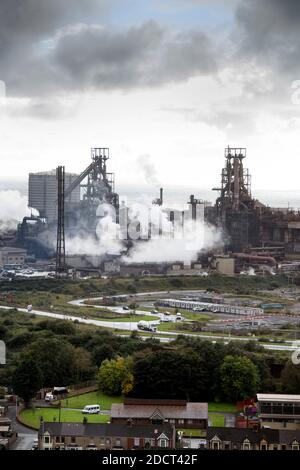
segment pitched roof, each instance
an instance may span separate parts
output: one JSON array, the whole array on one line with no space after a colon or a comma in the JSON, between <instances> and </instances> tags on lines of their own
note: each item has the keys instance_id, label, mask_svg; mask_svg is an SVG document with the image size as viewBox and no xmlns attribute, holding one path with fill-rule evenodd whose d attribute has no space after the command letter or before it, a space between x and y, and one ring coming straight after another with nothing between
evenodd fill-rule
<instances>
[{"instance_id":1,"label":"pitched roof","mask_svg":"<svg viewBox=\"0 0 300 470\"><path fill-rule=\"evenodd\" d=\"M279 443L279 435L278 430L274 429L262 429L257 431L250 429L245 428L223 427L208 427L207 432L207 440L212 440L216 436L222 441L228 441L232 442L241 443L247 438L251 443L259 443L260 441L265 439L269 443Z\"/></svg>"},{"instance_id":2,"label":"pitched roof","mask_svg":"<svg viewBox=\"0 0 300 470\"><path fill-rule=\"evenodd\" d=\"M195 403L189 402L184 405L166 405L146 404L140 405L112 404L111 411L111 418L121 418L125 419L134 418L143 418L150 419L154 413L159 413L166 419L208 419L208 407L207 403Z\"/></svg>"},{"instance_id":3,"label":"pitched roof","mask_svg":"<svg viewBox=\"0 0 300 470\"><path fill-rule=\"evenodd\" d=\"M117 424L103 424L89 423L85 424L81 423L71 423L67 422L63 423L53 422L45 422L41 424L39 431L39 436L47 432L53 436L75 436L108 437L144 437L155 438L164 433L169 438L171 438L173 434L173 428L170 424L156 425L139 425Z\"/></svg>"},{"instance_id":4,"label":"pitched roof","mask_svg":"<svg viewBox=\"0 0 300 470\"><path fill-rule=\"evenodd\" d=\"M284 429L286 430L279 430L279 443L288 445L292 444L292 442L296 440L299 444L300 442L300 430L290 430Z\"/></svg>"}]
</instances>

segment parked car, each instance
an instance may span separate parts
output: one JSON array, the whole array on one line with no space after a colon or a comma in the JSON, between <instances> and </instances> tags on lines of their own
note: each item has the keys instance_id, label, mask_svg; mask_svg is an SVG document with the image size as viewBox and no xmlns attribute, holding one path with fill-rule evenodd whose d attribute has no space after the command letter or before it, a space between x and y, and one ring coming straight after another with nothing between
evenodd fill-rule
<instances>
[{"instance_id":1,"label":"parked car","mask_svg":"<svg viewBox=\"0 0 300 470\"><path fill-rule=\"evenodd\" d=\"M82 413L85 414L99 414L100 412L100 405L87 405L83 408Z\"/></svg>"},{"instance_id":2,"label":"parked car","mask_svg":"<svg viewBox=\"0 0 300 470\"><path fill-rule=\"evenodd\" d=\"M36 439L38 438L34 439L33 446L32 444L31 450L38 450L38 439Z\"/></svg>"},{"instance_id":3,"label":"parked car","mask_svg":"<svg viewBox=\"0 0 300 470\"><path fill-rule=\"evenodd\" d=\"M54 396L52 392L47 392L49 393L46 393L45 397L45 401L48 402L52 401L54 400Z\"/></svg>"}]
</instances>

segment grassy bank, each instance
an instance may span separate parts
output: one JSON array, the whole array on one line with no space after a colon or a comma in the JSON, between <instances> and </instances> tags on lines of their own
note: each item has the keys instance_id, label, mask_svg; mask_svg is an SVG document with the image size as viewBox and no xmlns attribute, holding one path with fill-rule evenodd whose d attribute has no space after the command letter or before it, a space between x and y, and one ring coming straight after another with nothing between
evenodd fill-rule
<instances>
[{"instance_id":1,"label":"grassy bank","mask_svg":"<svg viewBox=\"0 0 300 470\"><path fill-rule=\"evenodd\" d=\"M110 415L104 415L100 414L96 415L84 415L79 411L61 409L60 414L58 409L48 408L35 408L33 409L26 409L21 411L20 416L22 423L31 427L38 429L40 425L41 417L46 422L59 422L59 420L62 422L77 422L82 423L84 416L86 417L89 423L106 423L110 420Z\"/></svg>"},{"instance_id":2,"label":"grassy bank","mask_svg":"<svg viewBox=\"0 0 300 470\"><path fill-rule=\"evenodd\" d=\"M61 401L62 407L81 409L87 405L99 404L102 410L110 410L112 403L120 403L123 401L121 397L108 396L98 391L95 391L72 397L66 399Z\"/></svg>"}]
</instances>

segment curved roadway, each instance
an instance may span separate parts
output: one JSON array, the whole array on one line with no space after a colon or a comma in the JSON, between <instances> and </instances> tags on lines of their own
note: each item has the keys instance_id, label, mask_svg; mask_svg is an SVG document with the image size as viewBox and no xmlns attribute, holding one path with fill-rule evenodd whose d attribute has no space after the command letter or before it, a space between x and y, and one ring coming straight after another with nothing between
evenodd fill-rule
<instances>
[{"instance_id":1,"label":"curved roadway","mask_svg":"<svg viewBox=\"0 0 300 470\"><path fill-rule=\"evenodd\" d=\"M54 313L52 312L33 309L29 311L25 308L18 308L18 311L44 317L56 318L62 320L78 321L80 323L121 330L133 331L136 330L143 332L138 329L138 322L105 321L59 313ZM237 337L231 338L230 336L210 335L186 333L180 333L168 331L157 331L151 336L157 338L162 341L166 342L172 340L172 336L185 335L183 336L199 337L212 340L222 340L226 343L232 339L239 341L257 341L257 338L241 338ZM99 308L104 308L111 311L128 315L128 311L123 309L123 307L113 307L104 305L86 304L85 302L92 299L88 298L71 301L67 302L71 305L80 307L89 305L90 307ZM274 344L260 343L265 349L276 350L283 350L292 351L298 348L293 344ZM195 291L185 291L175 290L173 291L161 291L140 293L134 294L134 297L143 296L147 296L150 298L153 296L168 294L189 293ZM154 314L149 312L149 315L157 317L157 320L151 320L150 323L154 325L159 324L163 314ZM148 312L141 310L135 310L135 314L145 316ZM177 317L174 315L169 315L170 320L175 321ZM13 307L5 306L0 306L0 308L6 309L10 309ZM96 297L92 300L102 300L103 297ZM294 343L291 341L286 341L286 343ZM168 338L162 337L168 335ZM148 335L143 338L149 337Z\"/></svg>"}]
</instances>

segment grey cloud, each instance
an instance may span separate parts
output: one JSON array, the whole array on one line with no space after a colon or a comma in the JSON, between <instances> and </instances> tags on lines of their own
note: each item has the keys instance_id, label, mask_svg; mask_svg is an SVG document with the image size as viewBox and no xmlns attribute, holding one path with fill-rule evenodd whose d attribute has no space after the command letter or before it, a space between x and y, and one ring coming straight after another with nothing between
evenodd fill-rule
<instances>
[{"instance_id":1,"label":"grey cloud","mask_svg":"<svg viewBox=\"0 0 300 470\"><path fill-rule=\"evenodd\" d=\"M84 27L80 30L62 37L58 43L53 58L55 64L60 66L70 81L70 86L92 85L98 88L127 88L143 86L160 85L168 82L185 80L195 75L207 74L216 70L215 54L212 45L206 35L196 32L173 35L152 21L137 27L133 27L124 32L114 33L105 28L91 27Z\"/></svg>"},{"instance_id":2,"label":"grey cloud","mask_svg":"<svg viewBox=\"0 0 300 470\"><path fill-rule=\"evenodd\" d=\"M92 17L98 19L111 9L116 0L1 0L0 5L0 78L6 82L8 95L28 96L33 95L37 96L57 90L59 83L64 84L64 77L60 76L57 69L47 60L52 39L56 31L74 22Z\"/></svg>"},{"instance_id":3,"label":"grey cloud","mask_svg":"<svg viewBox=\"0 0 300 470\"><path fill-rule=\"evenodd\" d=\"M100 13L111 4L114 0L1 0L0 5L0 34L1 42L15 41L46 36L55 29L72 22L77 22L88 14L90 15Z\"/></svg>"},{"instance_id":4,"label":"grey cloud","mask_svg":"<svg viewBox=\"0 0 300 470\"><path fill-rule=\"evenodd\" d=\"M192 31L184 33L174 33L160 26L154 20L144 24L121 31L115 31L103 26L82 24L69 26L57 31L55 36L38 50L34 46L25 50L15 50L12 60L2 56L0 60L4 65L2 78L6 81L8 93L23 96L37 96L58 93L71 90L96 89L117 89L124 90L139 87L155 86L171 82L186 80L193 76L213 73L217 69L215 48L204 33Z\"/></svg>"},{"instance_id":5,"label":"grey cloud","mask_svg":"<svg viewBox=\"0 0 300 470\"><path fill-rule=\"evenodd\" d=\"M300 50L300 37L299 33L300 11L300 2L296 0L243 0L239 5L236 11L236 18L239 31L239 35L238 39L240 44L238 50L240 58L245 57L250 57L257 62L267 67L270 67L285 75L290 75L299 70Z\"/></svg>"}]
</instances>

